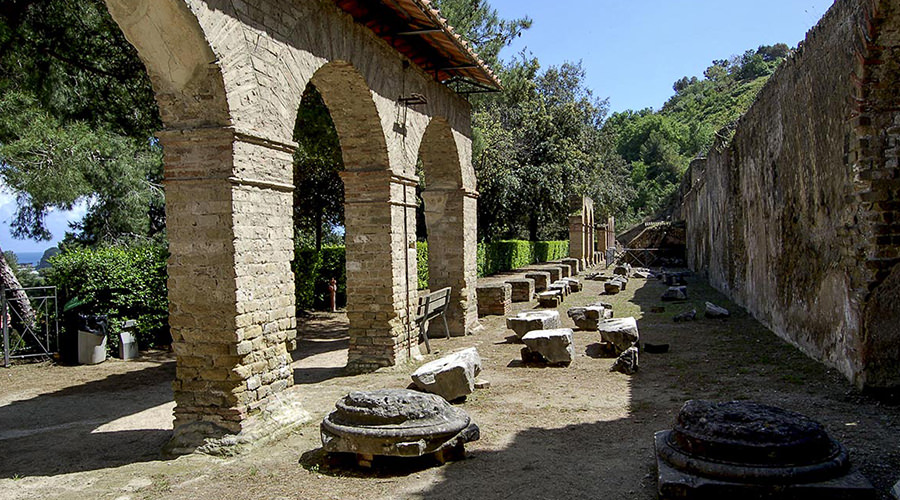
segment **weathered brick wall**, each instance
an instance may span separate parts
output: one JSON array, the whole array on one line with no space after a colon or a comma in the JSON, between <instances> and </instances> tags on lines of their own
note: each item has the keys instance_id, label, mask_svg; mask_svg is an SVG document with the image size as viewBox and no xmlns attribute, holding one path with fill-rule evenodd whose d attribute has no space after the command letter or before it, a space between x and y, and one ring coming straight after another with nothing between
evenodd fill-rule
<instances>
[{"instance_id":1,"label":"weathered brick wall","mask_svg":"<svg viewBox=\"0 0 900 500\"><path fill-rule=\"evenodd\" d=\"M470 107L467 102L418 68L328 0L108 0L109 10L146 65L166 130L159 134L165 151L168 229L171 256L169 264L170 319L177 356L175 449L189 449L209 437L250 433L250 414L277 399L269 397L293 384L285 341L295 335L292 251L293 131L300 99L308 83L313 83L323 96L335 122L345 163L348 294L351 339L348 366L355 370L370 370L404 361L418 345L408 323L416 304L415 211L416 161L430 125L437 122L444 132L426 148L453 153L444 160L444 175L452 179L441 216L434 229L446 239L446 281L454 287L453 331L466 332L478 326L475 293L475 179L471 161ZM407 110L396 98L414 92L427 96L427 105Z\"/></svg>"},{"instance_id":2,"label":"weathered brick wall","mask_svg":"<svg viewBox=\"0 0 900 500\"><path fill-rule=\"evenodd\" d=\"M682 212L688 225L688 261L693 269L707 271L711 283L788 341L839 370L860 386L876 388L900 385L900 339L897 301L889 306L887 297L897 297L899 228L898 217L897 121L900 104L898 42L898 1L838 0L818 25L810 31L800 51L777 71L760 93L752 108L741 118L731 142L716 146L707 160L692 163Z\"/></svg>"}]
</instances>

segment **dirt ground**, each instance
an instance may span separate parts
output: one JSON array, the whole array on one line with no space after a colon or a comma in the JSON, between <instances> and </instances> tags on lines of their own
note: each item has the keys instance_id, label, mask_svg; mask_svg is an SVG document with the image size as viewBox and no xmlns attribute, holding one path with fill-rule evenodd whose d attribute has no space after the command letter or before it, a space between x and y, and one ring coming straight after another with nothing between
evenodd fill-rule
<instances>
[{"instance_id":1,"label":"dirt ground","mask_svg":"<svg viewBox=\"0 0 900 500\"><path fill-rule=\"evenodd\" d=\"M339 398L351 390L408 386L415 363L366 375L346 376L341 368L346 362L346 316L317 313L301 324L302 339L294 357L295 386L281 397L299 400L312 417L286 437L230 459L196 454L168 460L158 454L171 432L173 357L159 352L134 362L109 361L97 366L20 365L0 370L0 499L108 498L113 499L260 499L483 498L656 499L656 466L652 444L653 432L671 427L675 415L685 400L697 398L719 400L750 399L803 413L819 421L850 450L853 463L875 484L884 500L891 485L900 478L900 404L858 393L838 374L809 359L771 333L700 280L689 279L690 302L665 305L664 312L653 312L665 287L660 282L632 279L626 292L602 298L613 304L616 316L636 316L644 342L671 344L668 354L641 354L641 370L633 376L607 372L613 360L597 355L597 332L576 331L577 359L567 368L524 367L519 361L520 344L513 343L501 317L483 317L484 331L471 337L431 340L436 352L424 359L475 345L485 363L481 378L491 381L491 388L477 391L461 405L481 428L481 440L467 445L468 459L438 467L429 459L377 459L373 470L361 470L348 463L328 461L321 451L318 424ZM671 317L689 308L701 309L706 299L733 310L732 319L674 323ZM564 313L567 308L596 301L603 284L588 280L584 291L569 297L559 310L566 326L573 326ZM527 309L529 304L514 304L514 310Z\"/></svg>"}]
</instances>

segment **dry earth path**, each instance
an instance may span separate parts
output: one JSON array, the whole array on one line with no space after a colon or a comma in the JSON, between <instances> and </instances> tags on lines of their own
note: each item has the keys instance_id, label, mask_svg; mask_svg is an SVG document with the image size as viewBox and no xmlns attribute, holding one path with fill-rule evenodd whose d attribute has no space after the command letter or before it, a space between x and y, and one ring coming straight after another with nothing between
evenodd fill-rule
<instances>
[{"instance_id":1,"label":"dry earth path","mask_svg":"<svg viewBox=\"0 0 900 500\"><path fill-rule=\"evenodd\" d=\"M666 305L663 312L653 312L665 287L660 282L632 279L625 293L602 298L613 303L616 316L636 316L644 342L671 344L669 354L641 354L641 370L633 377L607 371L613 360L597 357L598 333L576 331L577 357L569 368L526 368L518 361L520 344L512 343L502 317L483 318L484 332L472 337L433 340L434 356L471 346L478 347L491 388L477 391L462 406L483 430L481 440L467 445L469 458L437 468L428 460L382 460L369 472L341 462L329 463L320 451L318 423L339 398L350 390L406 386L415 363L368 375L344 376L341 369L346 360L346 316L317 313L301 324L302 338L294 355L295 385L284 397L300 400L311 417L288 436L236 457L222 458L198 455L163 460L157 452L171 431L173 359L162 353L134 362L109 361L97 366L65 367L39 363L0 371L0 499L106 498L111 499L258 499L485 498L654 499L656 486L652 433L669 427L685 399L750 399L804 413L818 420L850 449L854 462L884 493L900 474L900 405L858 393L840 375L804 357L702 282L690 279L690 301ZM708 299L735 312L731 319L672 323L674 314L701 306ZM573 326L565 314L566 308L596 301L603 284L588 281L584 291L569 297L560 309L565 326ZM515 311L529 307L525 304L514 304Z\"/></svg>"}]
</instances>

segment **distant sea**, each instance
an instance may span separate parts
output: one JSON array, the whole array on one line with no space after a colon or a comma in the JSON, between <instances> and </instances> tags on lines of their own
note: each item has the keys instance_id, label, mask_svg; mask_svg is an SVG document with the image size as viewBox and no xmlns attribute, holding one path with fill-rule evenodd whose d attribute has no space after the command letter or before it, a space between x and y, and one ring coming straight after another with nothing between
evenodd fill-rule
<instances>
[{"instance_id":1,"label":"distant sea","mask_svg":"<svg viewBox=\"0 0 900 500\"><path fill-rule=\"evenodd\" d=\"M42 257L44 252L15 252L16 255L20 264L31 264L36 266L40 261Z\"/></svg>"}]
</instances>

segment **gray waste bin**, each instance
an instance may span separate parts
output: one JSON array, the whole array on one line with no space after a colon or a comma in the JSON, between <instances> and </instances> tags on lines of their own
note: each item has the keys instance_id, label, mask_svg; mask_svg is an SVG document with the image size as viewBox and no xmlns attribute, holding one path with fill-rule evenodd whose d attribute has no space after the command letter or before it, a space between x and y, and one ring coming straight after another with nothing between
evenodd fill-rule
<instances>
[{"instance_id":1,"label":"gray waste bin","mask_svg":"<svg viewBox=\"0 0 900 500\"><path fill-rule=\"evenodd\" d=\"M107 342L106 331L106 316L79 315L78 342L78 362L81 364L96 364L105 361L106 357L106 346Z\"/></svg>"},{"instance_id":2,"label":"gray waste bin","mask_svg":"<svg viewBox=\"0 0 900 500\"><path fill-rule=\"evenodd\" d=\"M139 356L138 344L134 332L136 321L132 320L127 320L122 326L122 330L119 335L120 339L119 350L119 357L123 360L128 360L136 358Z\"/></svg>"}]
</instances>

